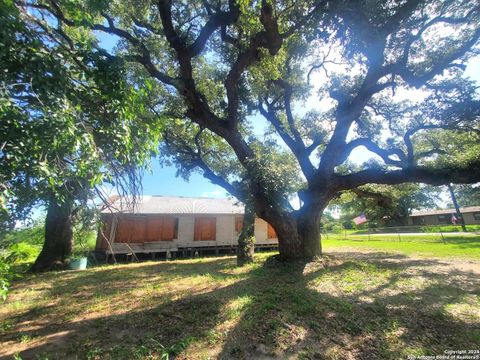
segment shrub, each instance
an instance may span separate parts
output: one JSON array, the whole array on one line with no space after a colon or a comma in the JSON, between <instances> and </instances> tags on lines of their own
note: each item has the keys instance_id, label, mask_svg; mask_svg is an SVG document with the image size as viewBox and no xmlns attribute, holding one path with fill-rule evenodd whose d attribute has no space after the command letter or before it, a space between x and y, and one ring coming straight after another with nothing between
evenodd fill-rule
<instances>
[{"instance_id":1,"label":"shrub","mask_svg":"<svg viewBox=\"0 0 480 360\"><path fill-rule=\"evenodd\" d=\"M0 298L3 302L7 297L12 280L21 277L22 273L28 268L28 264L34 261L41 250L43 239L43 223L38 222L26 227L12 230L5 235L0 244Z\"/></svg>"},{"instance_id":2,"label":"shrub","mask_svg":"<svg viewBox=\"0 0 480 360\"><path fill-rule=\"evenodd\" d=\"M4 302L6 300L12 280L21 276L16 269L19 269L14 266L16 259L16 254L5 251L0 252L0 299Z\"/></svg>"}]
</instances>

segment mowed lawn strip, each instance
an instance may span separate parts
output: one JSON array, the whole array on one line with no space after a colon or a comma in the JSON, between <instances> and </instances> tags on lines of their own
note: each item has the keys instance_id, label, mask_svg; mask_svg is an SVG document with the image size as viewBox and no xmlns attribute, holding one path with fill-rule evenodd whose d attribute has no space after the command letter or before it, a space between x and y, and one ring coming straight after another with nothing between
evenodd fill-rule
<instances>
[{"instance_id":1,"label":"mowed lawn strip","mask_svg":"<svg viewBox=\"0 0 480 360\"><path fill-rule=\"evenodd\" d=\"M369 240L368 235L347 235L346 241L342 235L334 235L322 236L322 242L323 246L327 251L344 247L355 248L360 250L364 249L400 253L410 255L416 255L424 257L445 257L469 259L480 259L480 235L476 234L454 235L443 234L443 239L439 234L409 235L372 235Z\"/></svg>"},{"instance_id":2,"label":"mowed lawn strip","mask_svg":"<svg viewBox=\"0 0 480 360\"><path fill-rule=\"evenodd\" d=\"M272 253L258 253L255 263L241 268L235 267L235 257L220 257L102 266L78 272L59 272L36 276L30 275L16 282L8 300L0 309L0 358L45 359L85 358L90 359L161 359L174 356L179 359L243 359L273 357L343 359L396 359L414 355L442 354L445 349L475 349L480 341L480 273L456 269L457 261L413 258L399 254L342 252L339 247L337 252L306 266L299 264L279 264L267 259Z\"/></svg>"}]
</instances>

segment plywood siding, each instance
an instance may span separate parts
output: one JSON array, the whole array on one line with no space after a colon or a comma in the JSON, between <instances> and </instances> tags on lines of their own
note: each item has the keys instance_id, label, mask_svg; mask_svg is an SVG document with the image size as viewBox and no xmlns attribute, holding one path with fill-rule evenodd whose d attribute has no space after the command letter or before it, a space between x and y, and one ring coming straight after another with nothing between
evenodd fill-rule
<instances>
[{"instance_id":1,"label":"plywood siding","mask_svg":"<svg viewBox=\"0 0 480 360\"><path fill-rule=\"evenodd\" d=\"M256 244L275 244L278 242L277 238L268 238L268 223L265 221L261 219L257 218L255 221L255 230Z\"/></svg>"},{"instance_id":2,"label":"plywood siding","mask_svg":"<svg viewBox=\"0 0 480 360\"><path fill-rule=\"evenodd\" d=\"M158 216L152 216L147 218L146 232L145 241L149 242L160 241L162 240L162 238L163 218Z\"/></svg>"},{"instance_id":3,"label":"plywood siding","mask_svg":"<svg viewBox=\"0 0 480 360\"><path fill-rule=\"evenodd\" d=\"M242 216L236 216L235 219L235 232L239 235L243 228L243 223L244 217Z\"/></svg>"},{"instance_id":4,"label":"plywood siding","mask_svg":"<svg viewBox=\"0 0 480 360\"><path fill-rule=\"evenodd\" d=\"M162 236L161 239L163 241L171 241L176 238L177 238L178 228L177 230L178 222L178 218L174 217L164 217L163 220Z\"/></svg>"},{"instance_id":5,"label":"plywood siding","mask_svg":"<svg viewBox=\"0 0 480 360\"><path fill-rule=\"evenodd\" d=\"M195 240L195 219L198 217L191 215L159 216L155 215L129 216L118 217L119 221L116 233L115 243L137 243L150 244L164 248L178 248L203 246L221 246L236 245L238 240L239 216L233 214L229 215L201 216L197 218L212 218L215 220L210 220L209 226L204 234L199 234L197 228L197 236L201 236L205 239L211 238L214 231L215 236L215 240ZM278 240L274 238L268 238L268 224L264 221L260 219L256 219L255 224L255 234L257 244L275 244ZM108 244L97 241L97 248L102 249L106 249ZM108 229L108 236L111 231Z\"/></svg>"},{"instance_id":6,"label":"plywood siding","mask_svg":"<svg viewBox=\"0 0 480 360\"><path fill-rule=\"evenodd\" d=\"M146 237L146 233L147 217L145 216L138 216L140 217L135 217L134 221L134 225L132 231L131 238L131 242L134 243L141 243L145 242Z\"/></svg>"},{"instance_id":7,"label":"plywood siding","mask_svg":"<svg viewBox=\"0 0 480 360\"><path fill-rule=\"evenodd\" d=\"M146 242L159 241L172 241L177 238L178 228L178 218L173 216L154 216L147 216L145 239Z\"/></svg>"},{"instance_id":8,"label":"plywood siding","mask_svg":"<svg viewBox=\"0 0 480 360\"><path fill-rule=\"evenodd\" d=\"M277 238L277 236L275 230L271 224L267 223L267 238L269 239L273 239Z\"/></svg>"},{"instance_id":9,"label":"plywood siding","mask_svg":"<svg viewBox=\"0 0 480 360\"><path fill-rule=\"evenodd\" d=\"M194 241L207 241L212 240L216 241L216 217L195 217L194 236Z\"/></svg>"},{"instance_id":10,"label":"plywood siding","mask_svg":"<svg viewBox=\"0 0 480 360\"><path fill-rule=\"evenodd\" d=\"M117 228L116 232L115 241L117 243L127 243L131 242L132 236L133 231L135 226L135 222L133 218L129 217L119 217L118 220Z\"/></svg>"}]
</instances>

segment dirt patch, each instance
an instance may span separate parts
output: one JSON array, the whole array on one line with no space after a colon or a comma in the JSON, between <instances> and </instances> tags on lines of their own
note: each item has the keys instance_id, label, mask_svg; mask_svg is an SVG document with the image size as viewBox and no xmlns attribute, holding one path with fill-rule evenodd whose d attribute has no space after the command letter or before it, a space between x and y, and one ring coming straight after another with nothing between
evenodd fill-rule
<instances>
[{"instance_id":1,"label":"dirt patch","mask_svg":"<svg viewBox=\"0 0 480 360\"><path fill-rule=\"evenodd\" d=\"M480 274L480 260L469 260L462 258L438 258L414 256L405 256L400 253L382 252L375 250L362 249L360 252L358 248L350 248L346 247L337 249L331 250L330 249L329 254L338 259L347 259L376 260L396 263L413 262L417 262L419 266L423 266L443 272L448 272L455 270L462 272L468 272Z\"/></svg>"}]
</instances>

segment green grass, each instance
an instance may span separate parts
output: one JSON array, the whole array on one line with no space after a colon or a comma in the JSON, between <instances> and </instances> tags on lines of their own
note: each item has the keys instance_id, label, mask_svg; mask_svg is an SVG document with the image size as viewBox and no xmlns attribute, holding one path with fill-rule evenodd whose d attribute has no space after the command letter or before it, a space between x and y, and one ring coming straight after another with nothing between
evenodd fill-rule
<instances>
[{"instance_id":1,"label":"green grass","mask_svg":"<svg viewBox=\"0 0 480 360\"><path fill-rule=\"evenodd\" d=\"M365 235L347 235L346 241L343 235L335 235L323 236L322 242L324 247L327 251L332 248L345 247L350 247L359 249L378 250L389 252L398 252L403 254L436 257L451 257L480 259L480 235L471 234L461 235L452 235L444 234L443 238L437 234L425 234L417 236L408 236L400 234L400 238L398 235L371 235L370 239Z\"/></svg>"},{"instance_id":2,"label":"green grass","mask_svg":"<svg viewBox=\"0 0 480 360\"><path fill-rule=\"evenodd\" d=\"M343 247L336 247L336 252L315 263L287 265L265 260L273 253L256 254L256 263L240 268L235 267L235 257L218 257L102 266L78 272L58 272L40 275L29 275L14 284L10 297L0 308L0 358L26 358L139 359L252 359L273 357L299 359L342 359L346 358L389 359L406 358L410 354L422 355L443 354L444 349L476 349L480 338L480 283L478 274L460 270L448 264L459 261L410 258L400 254L342 252ZM326 251L339 241L327 240Z\"/></svg>"},{"instance_id":3,"label":"green grass","mask_svg":"<svg viewBox=\"0 0 480 360\"><path fill-rule=\"evenodd\" d=\"M456 226L452 225L439 225L437 226L423 226L421 227L421 231L426 232L461 232L462 230L461 226L459 225ZM472 232L476 232L480 231L480 225L466 225L467 231Z\"/></svg>"},{"instance_id":4,"label":"green grass","mask_svg":"<svg viewBox=\"0 0 480 360\"><path fill-rule=\"evenodd\" d=\"M404 226L374 227L368 230L368 225L364 224L357 229L351 229L338 231L338 234L366 234L370 231L372 233L393 233L395 234L399 232L402 233L433 233L446 232L444 233L453 232L462 232L462 229L460 225L455 226L453 225L427 225L423 226L417 225ZM467 231L470 232L480 232L480 225L466 225Z\"/></svg>"}]
</instances>

